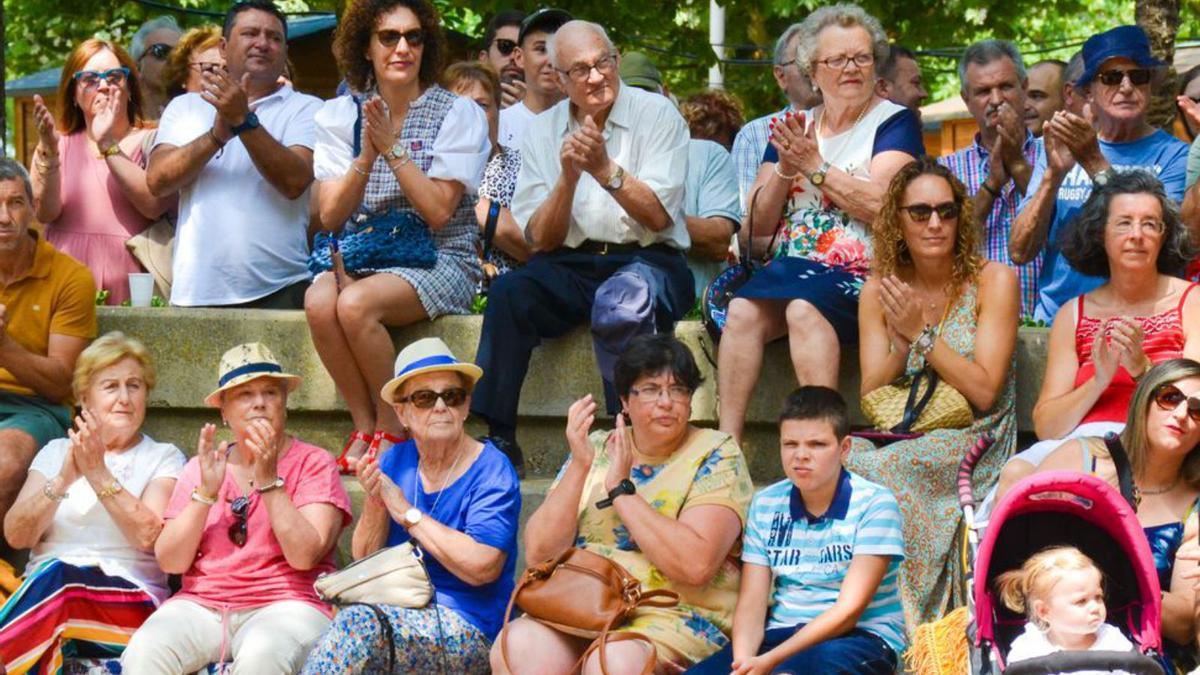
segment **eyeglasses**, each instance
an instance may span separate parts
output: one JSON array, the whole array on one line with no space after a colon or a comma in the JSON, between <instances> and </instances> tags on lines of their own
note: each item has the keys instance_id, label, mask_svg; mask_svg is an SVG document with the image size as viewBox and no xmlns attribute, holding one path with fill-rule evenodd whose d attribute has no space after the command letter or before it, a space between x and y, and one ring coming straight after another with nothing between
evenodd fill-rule
<instances>
[{"instance_id":1,"label":"eyeglasses","mask_svg":"<svg viewBox=\"0 0 1200 675\"><path fill-rule=\"evenodd\" d=\"M1165 230L1165 223L1157 220L1151 220L1136 222L1129 220L1121 220L1111 225L1114 232L1122 235L1129 234L1136 226L1139 231L1148 231L1155 234L1162 234Z\"/></svg>"},{"instance_id":2,"label":"eyeglasses","mask_svg":"<svg viewBox=\"0 0 1200 675\"><path fill-rule=\"evenodd\" d=\"M403 37L410 48L422 46L424 42L425 36L423 29L418 28L402 32L395 30L381 30L375 32L375 36L382 46L389 48L395 48Z\"/></svg>"},{"instance_id":3,"label":"eyeglasses","mask_svg":"<svg viewBox=\"0 0 1200 675\"><path fill-rule=\"evenodd\" d=\"M785 61L778 64L779 68L785 68L790 65L797 64L796 59L792 59Z\"/></svg>"},{"instance_id":4,"label":"eyeglasses","mask_svg":"<svg viewBox=\"0 0 1200 675\"><path fill-rule=\"evenodd\" d=\"M868 66L874 63L875 59L874 55L870 53L863 53L848 57L843 55L815 61L813 63L823 64L832 69L837 70L843 70L851 61L860 68Z\"/></svg>"},{"instance_id":5,"label":"eyeglasses","mask_svg":"<svg viewBox=\"0 0 1200 675\"><path fill-rule=\"evenodd\" d=\"M120 86L127 80L130 75L130 69L126 67L120 67L102 71L79 71L74 74L73 77L77 84L86 90L90 90L98 87L101 80L108 82L110 86Z\"/></svg>"},{"instance_id":6,"label":"eyeglasses","mask_svg":"<svg viewBox=\"0 0 1200 675\"><path fill-rule=\"evenodd\" d=\"M1096 77L1098 81L1107 86L1119 86L1127 75L1132 85L1136 86L1140 86L1148 84L1152 77L1153 73L1150 69L1144 68L1135 68L1127 70L1114 69L1098 73Z\"/></svg>"},{"instance_id":7,"label":"eyeglasses","mask_svg":"<svg viewBox=\"0 0 1200 675\"><path fill-rule=\"evenodd\" d=\"M578 64L566 70L555 68L556 71L567 76L572 80L576 82L583 82L589 77L592 70L594 69L603 76L612 73L616 65L616 59L614 55L610 54L600 58L592 64Z\"/></svg>"},{"instance_id":8,"label":"eyeglasses","mask_svg":"<svg viewBox=\"0 0 1200 675\"><path fill-rule=\"evenodd\" d=\"M1200 423L1200 398L1186 396L1174 384L1167 384L1160 387L1154 394L1153 399L1161 410L1169 412L1176 410L1180 404L1186 401L1188 417L1194 422Z\"/></svg>"},{"instance_id":9,"label":"eyeglasses","mask_svg":"<svg viewBox=\"0 0 1200 675\"><path fill-rule=\"evenodd\" d=\"M501 38L496 38L493 43L500 55L507 57L510 56L517 46L517 43L513 40Z\"/></svg>"},{"instance_id":10,"label":"eyeglasses","mask_svg":"<svg viewBox=\"0 0 1200 675\"><path fill-rule=\"evenodd\" d=\"M247 523L247 518L250 502L248 496L239 496L231 502L230 508L237 521L230 526L227 532L230 541L239 547L245 546L248 532Z\"/></svg>"},{"instance_id":11,"label":"eyeglasses","mask_svg":"<svg viewBox=\"0 0 1200 675\"><path fill-rule=\"evenodd\" d=\"M958 204L954 202L945 202L937 205L927 204L914 204L902 207L913 221L921 223L928 222L931 218L933 213L936 212L940 220L944 221L957 219L960 213L960 208Z\"/></svg>"},{"instance_id":12,"label":"eyeglasses","mask_svg":"<svg viewBox=\"0 0 1200 675\"><path fill-rule=\"evenodd\" d=\"M199 72L208 73L213 73L217 72L223 68L223 64L219 62L193 62L188 64L188 68Z\"/></svg>"},{"instance_id":13,"label":"eyeglasses","mask_svg":"<svg viewBox=\"0 0 1200 675\"><path fill-rule=\"evenodd\" d=\"M411 402L416 408L427 409L434 407L438 399L442 399L447 407L456 407L462 405L466 400L468 393L465 388L452 388L441 392L436 392L432 390L418 390L406 397L394 399L399 403L406 403Z\"/></svg>"},{"instance_id":14,"label":"eyeglasses","mask_svg":"<svg viewBox=\"0 0 1200 675\"><path fill-rule=\"evenodd\" d=\"M149 46L143 54L143 56L150 55L159 60L165 60L173 49L172 45L164 43L156 43Z\"/></svg>"},{"instance_id":15,"label":"eyeglasses","mask_svg":"<svg viewBox=\"0 0 1200 675\"><path fill-rule=\"evenodd\" d=\"M685 402L691 399L692 394L692 390L686 386L678 385L672 385L665 388L658 385L651 384L638 388L631 387L629 391L633 398L642 403L653 403L658 401L665 391L670 401L675 402Z\"/></svg>"}]
</instances>

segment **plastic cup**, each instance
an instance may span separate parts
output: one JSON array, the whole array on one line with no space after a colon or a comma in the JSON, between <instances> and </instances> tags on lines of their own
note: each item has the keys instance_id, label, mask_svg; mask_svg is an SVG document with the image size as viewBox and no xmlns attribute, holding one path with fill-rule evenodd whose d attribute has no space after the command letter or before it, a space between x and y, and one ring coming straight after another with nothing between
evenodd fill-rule
<instances>
[{"instance_id":1,"label":"plastic cup","mask_svg":"<svg viewBox=\"0 0 1200 675\"><path fill-rule=\"evenodd\" d=\"M148 273L128 273L131 302L132 307L150 307L154 288L154 279L152 274Z\"/></svg>"}]
</instances>

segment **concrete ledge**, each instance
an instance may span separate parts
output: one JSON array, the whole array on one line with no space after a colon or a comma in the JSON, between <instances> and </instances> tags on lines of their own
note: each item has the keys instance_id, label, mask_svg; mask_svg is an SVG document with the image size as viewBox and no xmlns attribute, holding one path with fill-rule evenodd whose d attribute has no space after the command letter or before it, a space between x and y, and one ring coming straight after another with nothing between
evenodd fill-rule
<instances>
[{"instance_id":1,"label":"concrete ledge","mask_svg":"<svg viewBox=\"0 0 1200 675\"><path fill-rule=\"evenodd\" d=\"M304 377L304 385L290 398L290 428L308 440L337 452L350 430L349 415L313 347L302 311L290 311L98 307L101 333L117 329L144 341L153 354L158 371L158 385L151 395L146 430L158 440L174 442L191 454L200 424L221 421L215 411L202 407L202 398L216 387L218 359L226 349L241 342L260 341L268 345L288 370ZM563 338L545 341L535 352L520 402L520 435L532 476L552 476L566 454L563 430L565 411L573 400L589 392L601 398L602 388L594 363L590 334L583 327ZM768 346L762 373L748 411L745 449L757 482L771 480L781 475L775 453L774 423L782 398L796 385L785 342ZM1022 431L1032 431L1031 411L1040 390L1048 338L1048 329L1021 329L1016 354L1018 425ZM450 316L392 332L397 347L426 336L441 336L460 359L474 360L482 321L479 316ZM705 355L716 353L700 322L688 321L677 324L676 335L693 349L705 379L693 402L693 418L698 424L715 427L717 405L715 368ZM842 353L840 389L851 404L856 422L864 421L858 408L858 354L850 348ZM470 424L473 431L484 431L477 423Z\"/></svg>"}]
</instances>

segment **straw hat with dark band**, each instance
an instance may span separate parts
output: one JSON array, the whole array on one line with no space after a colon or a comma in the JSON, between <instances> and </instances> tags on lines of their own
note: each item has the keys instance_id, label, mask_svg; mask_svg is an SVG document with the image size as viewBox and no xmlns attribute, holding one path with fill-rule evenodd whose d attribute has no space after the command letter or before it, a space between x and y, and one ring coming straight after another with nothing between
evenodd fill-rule
<instances>
[{"instance_id":1,"label":"straw hat with dark band","mask_svg":"<svg viewBox=\"0 0 1200 675\"><path fill-rule=\"evenodd\" d=\"M395 395L404 382L417 375L431 372L448 371L461 373L467 379L467 389L471 390L484 372L476 365L459 361L441 339L432 337L419 340L405 347L398 355L395 361L394 378L385 384L381 390L381 397L386 402L395 403Z\"/></svg>"},{"instance_id":2,"label":"straw hat with dark band","mask_svg":"<svg viewBox=\"0 0 1200 675\"><path fill-rule=\"evenodd\" d=\"M294 391L302 381L300 377L283 371L282 367L269 349L261 343L254 342L241 344L226 351L220 361L218 372L218 388L204 398L204 404L210 407L219 407L223 392L260 377L270 377L283 381L288 392Z\"/></svg>"}]
</instances>

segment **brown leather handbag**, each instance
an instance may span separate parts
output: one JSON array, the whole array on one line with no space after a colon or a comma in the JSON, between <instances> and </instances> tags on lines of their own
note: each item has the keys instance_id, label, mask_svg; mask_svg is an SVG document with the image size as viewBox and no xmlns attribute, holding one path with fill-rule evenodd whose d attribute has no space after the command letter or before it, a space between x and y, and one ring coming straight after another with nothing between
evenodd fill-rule
<instances>
[{"instance_id":1,"label":"brown leather handbag","mask_svg":"<svg viewBox=\"0 0 1200 675\"><path fill-rule=\"evenodd\" d=\"M629 631L611 632L614 627L622 624L639 607L669 608L679 604L679 595L673 591L663 590L642 591L640 581L619 564L602 556L582 548L569 548L557 557L527 569L518 581L505 614L505 627L500 633L502 659L509 671L505 633L514 605L524 611L527 616L561 632L595 640L572 669L577 672L592 650L599 650L601 671L608 674L604 647L609 642L646 638L638 633ZM651 656L641 675L651 675L657 659L652 645Z\"/></svg>"}]
</instances>

